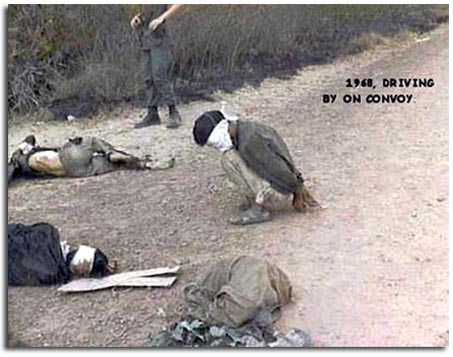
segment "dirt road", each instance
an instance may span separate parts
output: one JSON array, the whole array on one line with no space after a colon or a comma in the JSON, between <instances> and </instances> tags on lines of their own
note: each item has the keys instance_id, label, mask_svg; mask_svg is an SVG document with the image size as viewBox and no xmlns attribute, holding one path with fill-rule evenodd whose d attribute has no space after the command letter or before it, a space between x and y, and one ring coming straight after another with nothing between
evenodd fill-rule
<instances>
[{"instance_id":1,"label":"dirt road","mask_svg":"<svg viewBox=\"0 0 453 357\"><path fill-rule=\"evenodd\" d=\"M289 79L268 79L259 87L246 87L232 94L218 93L218 98L229 101L243 118L253 118L273 125L286 140L296 162L325 209L315 214L301 215L291 211L277 213L271 222L247 227L230 226L226 220L238 204L238 198L228 187L215 152L197 147L191 139L192 121L204 110L218 108L219 103L197 102L180 107L185 124L173 132L162 127L137 130L131 128L143 110L124 108L107 119L64 123L19 124L8 128L9 150L28 133L35 133L48 144L61 144L70 135L96 135L137 154L175 155L178 163L173 170L162 172L119 172L94 178L49 180L21 183L8 190L8 221L31 223L44 220L58 227L63 238L74 243L87 243L99 247L118 260L121 270L128 270L182 264L182 273L177 284L169 290L121 289L82 295L59 295L54 288L8 288L8 328L11 340L33 346L142 346L147 337L175 318L175 304L181 296L182 287L217 259L237 254L249 254L269 259L286 271L294 285L295 301L285 309L277 326L282 332L292 327L303 328L324 346L444 346L448 343L448 23L420 39L347 58L328 65L308 67ZM322 104L322 94L344 94L351 91L344 87L346 78L373 78L378 87L372 93L414 94L410 104ZM381 79L390 77L433 78L436 86L430 88L382 88ZM370 90L356 89L356 93L367 94Z\"/></svg>"}]
</instances>

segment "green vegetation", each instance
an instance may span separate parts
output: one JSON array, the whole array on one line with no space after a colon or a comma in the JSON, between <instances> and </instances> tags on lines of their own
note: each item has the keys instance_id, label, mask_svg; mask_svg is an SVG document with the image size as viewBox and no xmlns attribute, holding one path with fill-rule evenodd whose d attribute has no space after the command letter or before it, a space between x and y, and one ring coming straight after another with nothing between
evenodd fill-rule
<instances>
[{"instance_id":1,"label":"green vegetation","mask_svg":"<svg viewBox=\"0 0 453 357\"><path fill-rule=\"evenodd\" d=\"M391 36L403 31L421 32L431 29L438 21L448 18L448 5L441 8L430 5L192 5L168 24L173 38L176 60L175 71L178 92L187 98L198 90L208 91L218 88L230 88L241 84L245 81L257 81L280 70L297 69L307 64L327 62L339 56L360 51L372 45L383 36ZM140 77L140 55L135 35L129 26L129 20L134 13L134 5L9 5L8 11L8 113L28 112L66 100L105 103L140 99L143 84Z\"/></svg>"}]
</instances>

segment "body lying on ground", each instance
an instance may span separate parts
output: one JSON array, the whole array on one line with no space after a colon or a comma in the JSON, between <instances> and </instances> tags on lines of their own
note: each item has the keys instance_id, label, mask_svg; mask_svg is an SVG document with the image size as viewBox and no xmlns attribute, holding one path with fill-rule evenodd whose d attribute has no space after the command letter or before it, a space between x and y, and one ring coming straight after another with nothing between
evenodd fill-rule
<instances>
[{"instance_id":1,"label":"body lying on ground","mask_svg":"<svg viewBox=\"0 0 453 357\"><path fill-rule=\"evenodd\" d=\"M221 164L229 179L246 198L246 202L242 205L240 214L229 221L234 224L249 224L263 222L270 219L270 210L281 209L290 198L294 209L300 212L304 212L310 207L320 206L306 188L301 174L296 168L285 142L272 127L258 122L243 120L228 120L221 111L211 111L203 114L195 122L193 130L193 136L196 143L201 146L206 145L217 149L222 152Z\"/></svg>"},{"instance_id":2,"label":"body lying on ground","mask_svg":"<svg viewBox=\"0 0 453 357\"><path fill-rule=\"evenodd\" d=\"M17 178L50 177L83 177L100 175L117 170L160 170L170 168L174 166L174 158L162 163L152 160L148 158L142 159L117 149L104 140L94 137L80 137L70 138L62 147L56 148L43 147L37 146L35 135L29 135L23 141L12 155L8 165L8 184Z\"/></svg>"},{"instance_id":3,"label":"body lying on ground","mask_svg":"<svg viewBox=\"0 0 453 357\"><path fill-rule=\"evenodd\" d=\"M50 224L42 222L30 225L15 223L8 224L8 285L19 286L35 286L59 284L64 284L74 277L100 277L108 275L115 270L109 264L107 256L99 249L84 245L80 245L77 249L72 249L66 241L61 242L58 230Z\"/></svg>"}]
</instances>

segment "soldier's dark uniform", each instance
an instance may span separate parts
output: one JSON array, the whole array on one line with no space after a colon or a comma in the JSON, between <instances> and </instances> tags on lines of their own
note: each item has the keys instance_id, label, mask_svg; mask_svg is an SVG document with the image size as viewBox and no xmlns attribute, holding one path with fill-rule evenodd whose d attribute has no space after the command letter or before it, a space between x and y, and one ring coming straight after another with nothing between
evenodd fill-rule
<instances>
[{"instance_id":1,"label":"soldier's dark uniform","mask_svg":"<svg viewBox=\"0 0 453 357\"><path fill-rule=\"evenodd\" d=\"M170 121L167 127L174 127L179 126L180 119L179 114L176 109L176 98L172 82L171 73L174 60L171 40L165 23L162 24L154 31L148 28L150 22L164 13L167 9L167 5L140 5L141 15L141 23L136 29L142 53L142 75L146 84L148 113L144 120L135 126L138 128L160 123L157 107L164 104L170 108Z\"/></svg>"}]
</instances>

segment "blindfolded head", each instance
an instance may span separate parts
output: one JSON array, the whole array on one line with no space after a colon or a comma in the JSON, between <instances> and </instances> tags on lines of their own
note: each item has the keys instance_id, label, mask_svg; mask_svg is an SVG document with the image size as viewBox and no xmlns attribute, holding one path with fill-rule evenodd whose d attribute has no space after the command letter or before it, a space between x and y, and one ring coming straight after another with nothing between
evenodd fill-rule
<instances>
[{"instance_id":1,"label":"blindfolded head","mask_svg":"<svg viewBox=\"0 0 453 357\"><path fill-rule=\"evenodd\" d=\"M229 132L229 121L225 119L225 116L219 111L212 111L205 113L196 120L193 130L194 141L201 146L207 145L215 148L221 151L225 151L234 147Z\"/></svg>"}]
</instances>

